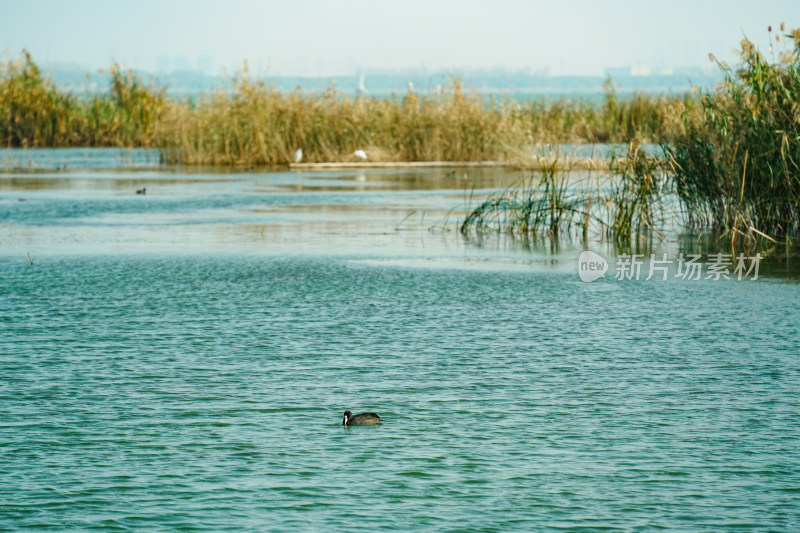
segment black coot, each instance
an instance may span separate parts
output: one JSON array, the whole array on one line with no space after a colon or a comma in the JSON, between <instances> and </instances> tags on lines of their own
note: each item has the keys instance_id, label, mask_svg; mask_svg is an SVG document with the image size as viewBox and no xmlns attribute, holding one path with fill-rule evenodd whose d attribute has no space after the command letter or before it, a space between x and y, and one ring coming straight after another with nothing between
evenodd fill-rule
<instances>
[{"instance_id":1,"label":"black coot","mask_svg":"<svg viewBox=\"0 0 800 533\"><path fill-rule=\"evenodd\" d=\"M355 425L376 425L381 422L382 419L375 413L363 413L354 415L349 411L345 411L342 424L346 426Z\"/></svg>"}]
</instances>

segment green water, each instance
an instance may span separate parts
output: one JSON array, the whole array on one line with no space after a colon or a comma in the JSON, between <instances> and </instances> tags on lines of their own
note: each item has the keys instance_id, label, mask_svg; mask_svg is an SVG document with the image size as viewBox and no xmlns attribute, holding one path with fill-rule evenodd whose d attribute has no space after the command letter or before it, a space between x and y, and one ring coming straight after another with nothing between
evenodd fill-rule
<instances>
[{"instance_id":1,"label":"green water","mask_svg":"<svg viewBox=\"0 0 800 533\"><path fill-rule=\"evenodd\" d=\"M765 261L758 281L616 281L612 275L591 284L579 281L575 262L580 250L563 249L553 254L496 240L472 241L432 228L463 200L464 190L443 172L340 174L245 173L221 174L206 171L108 168L57 173L7 172L0 181L0 530L283 531L419 530L486 531L539 530L798 530L800 523L800 351L797 269L791 259ZM379 427L342 427L343 411L375 411L385 420ZM467 178L488 189L514 176L471 174ZM132 194L145 185L147 196Z\"/></svg>"}]
</instances>

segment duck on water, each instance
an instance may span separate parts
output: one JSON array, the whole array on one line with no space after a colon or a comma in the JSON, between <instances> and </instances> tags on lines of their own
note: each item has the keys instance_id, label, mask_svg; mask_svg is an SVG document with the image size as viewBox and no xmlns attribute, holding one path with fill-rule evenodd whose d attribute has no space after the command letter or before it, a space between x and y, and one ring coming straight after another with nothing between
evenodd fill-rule
<instances>
[{"instance_id":1,"label":"duck on water","mask_svg":"<svg viewBox=\"0 0 800 533\"><path fill-rule=\"evenodd\" d=\"M365 425L378 425L382 420L376 413L363 413L354 415L349 411L345 411L342 424L346 426Z\"/></svg>"}]
</instances>

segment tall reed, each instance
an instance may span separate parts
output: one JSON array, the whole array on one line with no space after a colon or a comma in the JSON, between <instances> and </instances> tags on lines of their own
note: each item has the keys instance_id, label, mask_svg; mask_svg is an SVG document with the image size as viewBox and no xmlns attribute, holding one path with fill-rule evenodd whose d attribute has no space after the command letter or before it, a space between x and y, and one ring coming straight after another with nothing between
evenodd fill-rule
<instances>
[{"instance_id":1,"label":"tall reed","mask_svg":"<svg viewBox=\"0 0 800 533\"><path fill-rule=\"evenodd\" d=\"M156 128L166 103L164 90L145 84L131 71L122 69L119 65L111 65L109 91L99 94L75 95L58 90L51 81L45 77L28 52L24 51L18 61L6 64L4 74L0 79L0 144L10 147L118 146L153 146Z\"/></svg>"},{"instance_id":2,"label":"tall reed","mask_svg":"<svg viewBox=\"0 0 800 533\"><path fill-rule=\"evenodd\" d=\"M612 90L608 90L603 115L606 125L613 130L628 129L626 134L632 141L625 155L612 154L609 172L600 187L576 191L571 197L593 199L593 211L573 203L575 216L583 209L587 217L596 216L602 234L623 248L662 236L664 226L710 230L736 243L751 244L782 237L788 242L800 233L800 29L781 35L771 33L770 38L776 49L781 41L790 43L768 60L747 38L741 41L740 64L736 69L717 61L724 74L724 82L712 91L703 94L699 101L688 99L670 102L679 113L662 137L660 158L639 149L643 132L655 130L659 116L637 108L636 98L623 113ZM496 194L480 204L466 218L461 230L492 228L538 232L542 225L518 223L527 219L526 197L538 206L550 187L546 173L538 188L525 187ZM555 219L557 226L569 229L575 218ZM550 229L548 234L556 236L565 232ZM487 224L486 220L505 223Z\"/></svg>"},{"instance_id":3,"label":"tall reed","mask_svg":"<svg viewBox=\"0 0 800 533\"><path fill-rule=\"evenodd\" d=\"M685 122L685 132L664 148L671 161L677 192L685 205L692 225L717 230L729 236L753 239L794 235L800 230L800 29L784 35L784 42L790 44L768 59L747 38L740 42L740 64L736 69L717 61L726 78L717 90L701 95L702 114L698 117L689 117ZM769 38L777 49L782 36L772 32L770 27Z\"/></svg>"},{"instance_id":4,"label":"tall reed","mask_svg":"<svg viewBox=\"0 0 800 533\"><path fill-rule=\"evenodd\" d=\"M11 62L6 65L4 75L0 81L0 142L7 147L69 146L74 140L72 134L72 122L77 110L76 99L72 96L58 91L50 80L44 78L28 52L24 51L17 62Z\"/></svg>"},{"instance_id":5,"label":"tall reed","mask_svg":"<svg viewBox=\"0 0 800 533\"><path fill-rule=\"evenodd\" d=\"M623 157L613 151L609 168L610 192L602 199L608 208L606 228L608 235L612 237L617 245L622 248L629 246L633 241L640 241L663 236L662 230L665 220L665 209L669 202L666 197L671 193L671 177L667 174L662 160L656 156L646 152L636 143L630 143Z\"/></svg>"}]
</instances>

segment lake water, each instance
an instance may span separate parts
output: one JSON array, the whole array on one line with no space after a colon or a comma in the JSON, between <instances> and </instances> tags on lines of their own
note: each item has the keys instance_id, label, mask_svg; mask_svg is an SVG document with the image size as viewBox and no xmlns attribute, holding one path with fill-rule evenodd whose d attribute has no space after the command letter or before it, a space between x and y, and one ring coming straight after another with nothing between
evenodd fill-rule
<instances>
[{"instance_id":1,"label":"lake water","mask_svg":"<svg viewBox=\"0 0 800 533\"><path fill-rule=\"evenodd\" d=\"M514 172L429 170L307 173L158 168L145 152L95 151L85 156L51 150L33 154L41 163L0 175L0 530L288 531L423 530L482 531L543 530L797 530L800 526L800 297L796 254L779 249L765 251L758 278L687 281L670 274L668 280L615 280L613 252L598 243L589 246L611 260L609 275L589 284L578 279L577 260L582 244L551 249L493 236L467 238L447 229L471 199L520 179ZM344 428L343 411L375 411L385 419L381 426ZM685 240L665 243L655 251L675 256L688 250Z\"/></svg>"}]
</instances>

